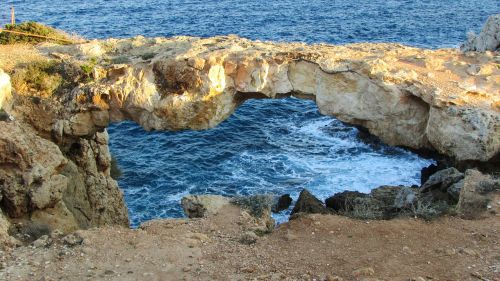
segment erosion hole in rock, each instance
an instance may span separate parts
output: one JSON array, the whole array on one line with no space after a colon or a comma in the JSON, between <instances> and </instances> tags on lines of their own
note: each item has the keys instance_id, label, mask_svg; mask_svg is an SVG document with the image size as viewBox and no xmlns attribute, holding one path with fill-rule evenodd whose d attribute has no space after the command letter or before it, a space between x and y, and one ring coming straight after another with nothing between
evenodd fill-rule
<instances>
[{"instance_id":1,"label":"erosion hole in rock","mask_svg":"<svg viewBox=\"0 0 500 281\"><path fill-rule=\"evenodd\" d=\"M407 185L420 184L420 169L433 163L433 159L424 159L404 149L385 145L375 138L359 139L357 128L345 124L332 117L320 115L314 101L290 97L281 99L251 99L243 103L232 116L215 128L199 131L147 132L133 122L123 122L109 126L111 152L115 155L123 172L118 184L124 190L132 227L152 218L183 217L180 199L187 194L202 194L243 195L270 193L278 195L289 192L295 200L302 188L306 188L321 199L345 190L355 190L366 192L381 185ZM286 220L288 214L286 211L276 217L280 221Z\"/></svg>"}]
</instances>

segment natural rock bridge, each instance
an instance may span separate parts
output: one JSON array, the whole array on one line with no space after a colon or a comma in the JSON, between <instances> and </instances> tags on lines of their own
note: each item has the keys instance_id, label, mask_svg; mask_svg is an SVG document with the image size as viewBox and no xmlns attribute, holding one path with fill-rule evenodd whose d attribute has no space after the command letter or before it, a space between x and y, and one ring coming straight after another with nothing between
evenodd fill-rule
<instances>
[{"instance_id":1,"label":"natural rock bridge","mask_svg":"<svg viewBox=\"0 0 500 281\"><path fill-rule=\"evenodd\" d=\"M97 67L94 71L95 81L73 91L73 107L82 113L72 115L67 122L87 122L91 114L101 127L107 125L109 112L109 121L132 119L148 130L206 129L215 126L228 117L240 103L249 98L274 98L292 95L315 100L322 114L331 115L345 122L364 127L390 145L400 145L417 149L428 148L461 160L474 160L487 161L500 152L500 73L493 53L463 54L453 50L422 50L395 44L361 44L345 46L286 44L255 42L235 37L222 37L205 39L182 37L171 39L148 39L140 37L130 40L118 40L64 48L58 51L84 60L94 56L102 58L111 53L104 51L104 44L113 45L113 57L129 62L105 67Z\"/></svg>"}]
</instances>

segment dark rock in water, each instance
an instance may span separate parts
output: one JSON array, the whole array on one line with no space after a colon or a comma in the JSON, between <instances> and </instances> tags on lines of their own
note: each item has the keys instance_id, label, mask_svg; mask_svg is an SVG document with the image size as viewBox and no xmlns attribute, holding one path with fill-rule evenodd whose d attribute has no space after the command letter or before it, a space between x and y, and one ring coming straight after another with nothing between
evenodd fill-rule
<instances>
[{"instance_id":1,"label":"dark rock in water","mask_svg":"<svg viewBox=\"0 0 500 281\"><path fill-rule=\"evenodd\" d=\"M327 207L336 211L349 211L353 210L355 198L364 198L368 196L368 194L363 193L355 191L343 191L345 192L337 193L330 197L325 200L326 207Z\"/></svg>"},{"instance_id":2,"label":"dark rock in water","mask_svg":"<svg viewBox=\"0 0 500 281\"><path fill-rule=\"evenodd\" d=\"M452 167L447 169L441 170L433 174L422 186L420 190L420 194L423 195L432 201L445 201L453 204L457 204L456 195L456 188L449 189L452 193L451 196L448 192L449 188L456 183L460 181L464 178L464 174L460 172L455 168Z\"/></svg>"},{"instance_id":3,"label":"dark rock in water","mask_svg":"<svg viewBox=\"0 0 500 281\"><path fill-rule=\"evenodd\" d=\"M438 165L432 164L430 165L421 169L421 185L422 185L426 182L427 182L431 175L432 175L441 170L446 169L446 167L444 164L440 163L436 164Z\"/></svg>"},{"instance_id":4,"label":"dark rock in water","mask_svg":"<svg viewBox=\"0 0 500 281\"><path fill-rule=\"evenodd\" d=\"M329 213L328 209L324 206L322 202L314 196L307 190L303 189L300 194L298 199L291 213L291 215L293 215L297 213L319 213L324 214Z\"/></svg>"},{"instance_id":5,"label":"dark rock in water","mask_svg":"<svg viewBox=\"0 0 500 281\"><path fill-rule=\"evenodd\" d=\"M278 198L272 209L272 212L277 213L284 210L288 209L293 201L290 195L291 194L284 194Z\"/></svg>"}]
</instances>

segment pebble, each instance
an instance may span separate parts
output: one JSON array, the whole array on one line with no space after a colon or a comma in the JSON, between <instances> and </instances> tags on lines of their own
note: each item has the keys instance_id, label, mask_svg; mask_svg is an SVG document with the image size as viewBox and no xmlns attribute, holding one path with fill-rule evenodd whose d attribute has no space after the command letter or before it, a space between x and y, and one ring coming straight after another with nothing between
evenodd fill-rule
<instances>
[{"instance_id":1,"label":"pebble","mask_svg":"<svg viewBox=\"0 0 500 281\"><path fill-rule=\"evenodd\" d=\"M354 277L358 277L373 276L375 273L374 269L370 267L366 267L364 268L360 268L356 270L353 271L352 274Z\"/></svg>"}]
</instances>

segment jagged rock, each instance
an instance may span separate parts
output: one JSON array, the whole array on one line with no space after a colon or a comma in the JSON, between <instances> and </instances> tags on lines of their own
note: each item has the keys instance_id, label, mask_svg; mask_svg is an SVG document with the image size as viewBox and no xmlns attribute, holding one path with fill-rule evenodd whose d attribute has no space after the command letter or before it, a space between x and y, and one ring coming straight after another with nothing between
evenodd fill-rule
<instances>
[{"instance_id":1,"label":"jagged rock","mask_svg":"<svg viewBox=\"0 0 500 281\"><path fill-rule=\"evenodd\" d=\"M480 52L489 51L494 51L499 50L500 46L500 14L496 14L489 17L487 21L481 31L479 35L472 33L468 34L468 40L459 48L463 51L476 51Z\"/></svg>"},{"instance_id":2,"label":"jagged rock","mask_svg":"<svg viewBox=\"0 0 500 281\"><path fill-rule=\"evenodd\" d=\"M440 170L442 170L446 168L443 164L439 163L437 165L433 164L430 165L421 169L421 174L420 185L423 185L428 180L430 176L434 174Z\"/></svg>"},{"instance_id":3,"label":"jagged rock","mask_svg":"<svg viewBox=\"0 0 500 281\"><path fill-rule=\"evenodd\" d=\"M276 213L280 212L289 208L293 201L289 194L284 194L279 197L275 203L272 209L272 212Z\"/></svg>"},{"instance_id":4,"label":"jagged rock","mask_svg":"<svg viewBox=\"0 0 500 281\"><path fill-rule=\"evenodd\" d=\"M426 183L424 183L420 189L420 194L430 198L430 200L435 201L443 200L452 203L456 203L455 198L453 194L457 186L451 189L452 195L449 194L448 191L451 186L460 181L464 178L464 174L460 172L455 168L452 167L447 169L441 170L430 176Z\"/></svg>"},{"instance_id":5,"label":"jagged rock","mask_svg":"<svg viewBox=\"0 0 500 281\"><path fill-rule=\"evenodd\" d=\"M201 218L208 215L212 215L217 214L220 209L224 206L230 204L230 199L226 197L217 195L190 195L182 198L181 203L185 214L190 218Z\"/></svg>"},{"instance_id":6,"label":"jagged rock","mask_svg":"<svg viewBox=\"0 0 500 281\"><path fill-rule=\"evenodd\" d=\"M492 177L493 176L483 174L476 170L469 169L465 172L465 176L462 182L463 182L457 206L456 207L458 214L465 218L479 218L487 209L488 204L491 200L491 193L500 191L500 179Z\"/></svg>"},{"instance_id":7,"label":"jagged rock","mask_svg":"<svg viewBox=\"0 0 500 281\"><path fill-rule=\"evenodd\" d=\"M343 191L345 192L338 193L326 199L325 202L326 207L327 207L336 211L352 211L354 202L356 198L363 198L368 196L368 194L363 193L355 191Z\"/></svg>"},{"instance_id":8,"label":"jagged rock","mask_svg":"<svg viewBox=\"0 0 500 281\"><path fill-rule=\"evenodd\" d=\"M27 218L48 225L52 228L58 228L66 232L82 228L107 224L115 224L128 225L127 211L124 204L122 195L114 180L109 179L106 173L107 166L103 165L104 158L110 158L107 144L99 146L92 141L85 141L85 145L77 146L78 152L71 155L83 166L81 170L61 152L60 148L54 143L36 135L33 129L26 125L15 121L6 123L0 127L0 165L12 167L8 169L0 169L0 192L3 198L1 206L8 216L14 218Z\"/></svg>"},{"instance_id":9,"label":"jagged rock","mask_svg":"<svg viewBox=\"0 0 500 281\"><path fill-rule=\"evenodd\" d=\"M324 206L322 202L313 195L306 189L303 189L300 194L294 207L291 213L291 215L293 215L299 213L319 213L324 214L329 213L328 209Z\"/></svg>"}]
</instances>

